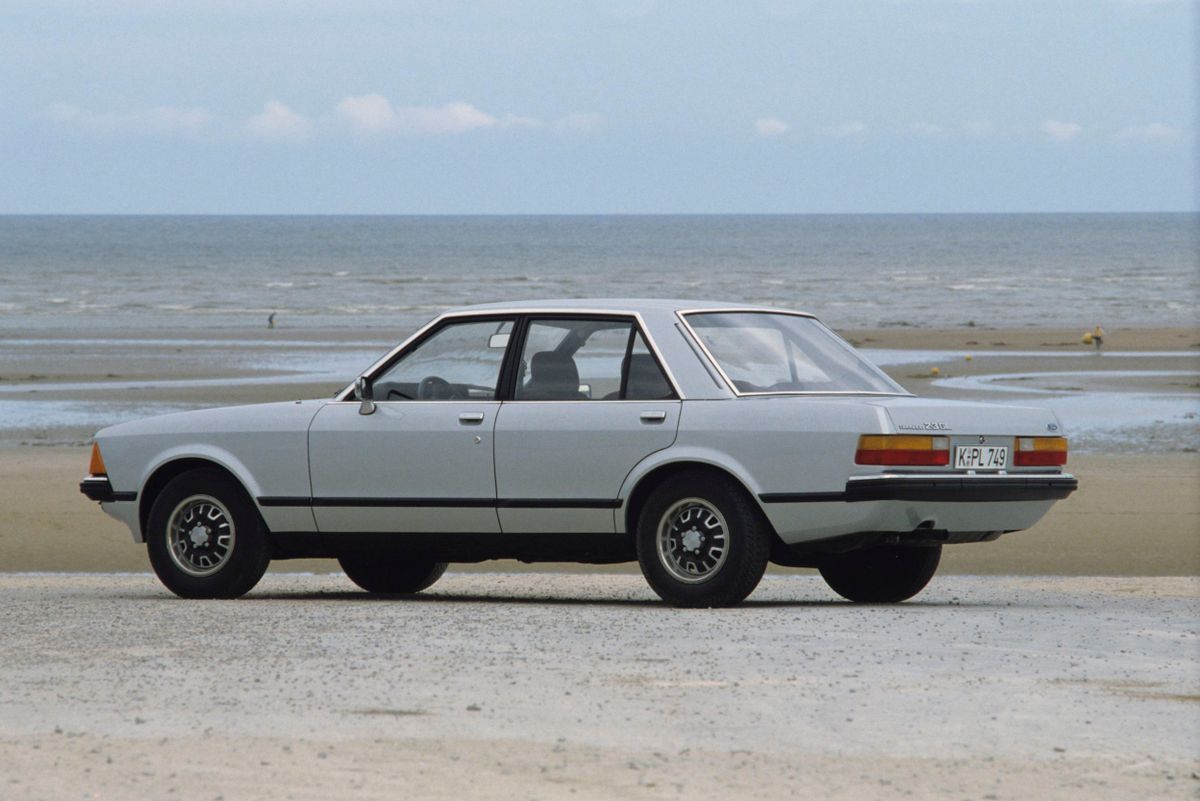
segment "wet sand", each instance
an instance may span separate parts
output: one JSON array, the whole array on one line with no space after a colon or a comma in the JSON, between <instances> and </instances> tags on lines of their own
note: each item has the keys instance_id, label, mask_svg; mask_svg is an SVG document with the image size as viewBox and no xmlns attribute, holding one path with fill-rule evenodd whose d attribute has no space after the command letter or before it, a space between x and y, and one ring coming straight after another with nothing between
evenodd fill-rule
<instances>
[{"instance_id":1,"label":"wet sand","mask_svg":"<svg viewBox=\"0 0 1200 801\"><path fill-rule=\"evenodd\" d=\"M1129 575L1200 575L1200 459L1194 454L1094 455L1072 457L1069 469L1081 479L1081 489L1059 504L1031 530L1006 535L996 542L948 546L944 551L942 573L989 574ZM0 527L0 571L148 571L144 547L133 543L127 529L77 492L77 483L86 471L88 448L26 448L0 449L0 508L5 509L6 520ZM336 563L324 559L275 562L273 571L337 571ZM553 565L539 569L610 572L615 568ZM530 569L516 563L492 562L473 569ZM633 572L634 566L616 569Z\"/></svg>"},{"instance_id":2,"label":"wet sand","mask_svg":"<svg viewBox=\"0 0 1200 801\"><path fill-rule=\"evenodd\" d=\"M166 336L142 330L108 331L94 338L80 337L78 331L45 332L26 338L0 333L0 446L86 444L97 427L117 421L183 409L329 396L409 334L411 330L285 329L182 330ZM1108 332L1103 354L1079 343L1081 331L1071 329L897 328L842 331L848 339L872 353L887 355L898 349L915 352L906 363L884 364L884 369L908 390L937 397L962 397L1008 401L1013 399L940 386L938 381L996 373L1027 374L1048 371L1102 373L1083 385L1067 376L1051 387L1082 392L1093 386L1187 394L1200 410L1200 329L1131 329ZM1200 423L1196 424L1183 443L1158 442L1145 449L1154 452L1200 447ZM1133 381L1116 374L1132 369L1182 375L1142 376ZM1112 381L1104 382L1105 372L1113 373Z\"/></svg>"}]
</instances>

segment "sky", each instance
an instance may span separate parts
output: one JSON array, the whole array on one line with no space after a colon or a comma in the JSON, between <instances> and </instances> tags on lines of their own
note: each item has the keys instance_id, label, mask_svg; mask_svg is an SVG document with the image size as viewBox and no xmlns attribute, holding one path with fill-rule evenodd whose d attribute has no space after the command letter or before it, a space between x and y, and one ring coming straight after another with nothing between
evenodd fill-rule
<instances>
[{"instance_id":1,"label":"sky","mask_svg":"<svg viewBox=\"0 0 1200 801\"><path fill-rule=\"evenodd\" d=\"M1197 50L1200 39L1200 0L883 0L601 1L421 0L0 0L0 213L524 214L653 213L855 213L1198 210Z\"/></svg>"}]
</instances>

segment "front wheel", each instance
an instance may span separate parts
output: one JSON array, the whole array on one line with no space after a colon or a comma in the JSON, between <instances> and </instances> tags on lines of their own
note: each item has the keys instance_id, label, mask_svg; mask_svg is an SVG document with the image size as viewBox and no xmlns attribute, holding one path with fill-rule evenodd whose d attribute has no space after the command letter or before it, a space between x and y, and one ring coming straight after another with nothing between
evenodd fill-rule
<instances>
[{"instance_id":1,"label":"front wheel","mask_svg":"<svg viewBox=\"0 0 1200 801\"><path fill-rule=\"evenodd\" d=\"M710 473L690 471L669 478L652 492L639 516L636 535L637 554L642 571L652 589L667 603L683 607L723 607L737 605L756 588L766 568L770 550L770 534L760 512L740 488L728 480Z\"/></svg>"},{"instance_id":2,"label":"front wheel","mask_svg":"<svg viewBox=\"0 0 1200 801\"><path fill-rule=\"evenodd\" d=\"M271 556L269 537L254 506L239 483L222 471L211 469L196 469L184 473L171 480L154 501L148 520L146 538L148 554L155 573L169 590L184 598L234 598L243 595L255 586L266 570Z\"/></svg>"},{"instance_id":3,"label":"front wheel","mask_svg":"<svg viewBox=\"0 0 1200 801\"><path fill-rule=\"evenodd\" d=\"M446 570L447 564L429 559L409 557L387 551L381 552L354 551L340 555L337 560L349 579L365 591L380 594L414 594L426 589L437 581Z\"/></svg>"},{"instance_id":4,"label":"front wheel","mask_svg":"<svg viewBox=\"0 0 1200 801\"><path fill-rule=\"evenodd\" d=\"M940 559L942 545L927 546L878 546L830 557L819 567L821 575L833 590L848 600L861 603L897 603L913 597L925 587L936 572Z\"/></svg>"}]
</instances>

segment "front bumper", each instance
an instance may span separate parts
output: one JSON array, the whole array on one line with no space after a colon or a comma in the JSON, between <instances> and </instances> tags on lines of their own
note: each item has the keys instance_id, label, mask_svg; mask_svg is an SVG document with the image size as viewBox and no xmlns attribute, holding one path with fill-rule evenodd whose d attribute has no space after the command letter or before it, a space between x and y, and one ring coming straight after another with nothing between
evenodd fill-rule
<instances>
[{"instance_id":1,"label":"front bumper","mask_svg":"<svg viewBox=\"0 0 1200 801\"><path fill-rule=\"evenodd\" d=\"M137 492L118 492L114 491L107 476L88 475L80 482L79 487L81 493L91 500L106 503L125 501L135 501L137 497Z\"/></svg>"}]
</instances>

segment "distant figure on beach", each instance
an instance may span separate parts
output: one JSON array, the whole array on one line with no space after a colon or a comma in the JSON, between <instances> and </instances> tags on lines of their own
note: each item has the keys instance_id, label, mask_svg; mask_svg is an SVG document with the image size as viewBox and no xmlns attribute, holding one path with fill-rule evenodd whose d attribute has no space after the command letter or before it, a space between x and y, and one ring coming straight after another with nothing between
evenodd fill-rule
<instances>
[{"instance_id":1,"label":"distant figure on beach","mask_svg":"<svg viewBox=\"0 0 1200 801\"><path fill-rule=\"evenodd\" d=\"M1095 346L1097 352L1099 352L1103 343L1104 332L1101 326L1097 323L1092 334L1092 341Z\"/></svg>"},{"instance_id":2,"label":"distant figure on beach","mask_svg":"<svg viewBox=\"0 0 1200 801\"><path fill-rule=\"evenodd\" d=\"M275 323L276 313L272 312L268 318L268 329L274 329Z\"/></svg>"}]
</instances>

